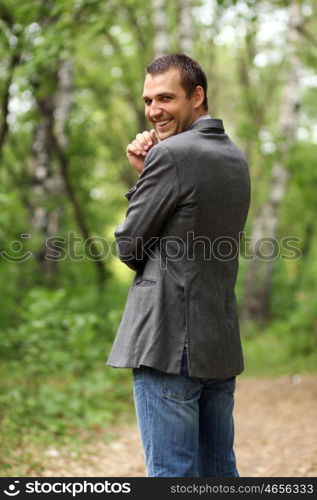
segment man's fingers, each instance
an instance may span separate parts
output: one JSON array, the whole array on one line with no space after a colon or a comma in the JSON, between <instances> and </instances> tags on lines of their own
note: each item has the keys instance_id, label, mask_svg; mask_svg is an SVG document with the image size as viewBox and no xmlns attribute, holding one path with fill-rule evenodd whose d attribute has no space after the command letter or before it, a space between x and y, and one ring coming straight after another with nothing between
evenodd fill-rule
<instances>
[{"instance_id":1,"label":"man's fingers","mask_svg":"<svg viewBox=\"0 0 317 500\"><path fill-rule=\"evenodd\" d=\"M145 156L147 153L146 148L145 150L146 146L142 145L139 140L134 140L132 143L132 144L136 149L139 153L138 154Z\"/></svg>"},{"instance_id":2,"label":"man's fingers","mask_svg":"<svg viewBox=\"0 0 317 500\"><path fill-rule=\"evenodd\" d=\"M139 133L136 135L136 139L143 145L147 144L151 145L152 141L150 133L151 132L145 131L141 133Z\"/></svg>"},{"instance_id":3,"label":"man's fingers","mask_svg":"<svg viewBox=\"0 0 317 500\"><path fill-rule=\"evenodd\" d=\"M153 140L153 144L157 144L158 142L158 140L155 129L151 129L150 134L149 132L152 142Z\"/></svg>"},{"instance_id":4,"label":"man's fingers","mask_svg":"<svg viewBox=\"0 0 317 500\"><path fill-rule=\"evenodd\" d=\"M140 155L145 156L146 154L146 153L140 144L137 140L134 140L133 142L129 144L126 150L127 154L130 155Z\"/></svg>"},{"instance_id":5,"label":"man's fingers","mask_svg":"<svg viewBox=\"0 0 317 500\"><path fill-rule=\"evenodd\" d=\"M139 155L140 153L140 152L137 148L136 149L132 143L128 145L126 149L126 153L129 155Z\"/></svg>"},{"instance_id":6,"label":"man's fingers","mask_svg":"<svg viewBox=\"0 0 317 500\"><path fill-rule=\"evenodd\" d=\"M126 149L126 154L129 156L141 156L145 157L152 146L158 143L157 137L154 128L150 131L145 131L136 135L136 139L129 144Z\"/></svg>"},{"instance_id":7,"label":"man's fingers","mask_svg":"<svg viewBox=\"0 0 317 500\"><path fill-rule=\"evenodd\" d=\"M149 131L145 131L141 133L138 133L136 136L136 140L139 142L143 149L148 151L152 146L153 144L152 138Z\"/></svg>"}]
</instances>

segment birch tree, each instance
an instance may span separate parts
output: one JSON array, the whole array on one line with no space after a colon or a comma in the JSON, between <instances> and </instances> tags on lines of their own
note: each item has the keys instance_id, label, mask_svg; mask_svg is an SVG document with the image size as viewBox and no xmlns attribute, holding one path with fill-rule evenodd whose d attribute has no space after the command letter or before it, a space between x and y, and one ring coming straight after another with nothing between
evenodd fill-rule
<instances>
[{"instance_id":1,"label":"birch tree","mask_svg":"<svg viewBox=\"0 0 317 500\"><path fill-rule=\"evenodd\" d=\"M192 0L181 0L179 8L179 43L180 51L184 53L189 56L193 56L193 29L192 6Z\"/></svg>"},{"instance_id":2,"label":"birch tree","mask_svg":"<svg viewBox=\"0 0 317 500\"><path fill-rule=\"evenodd\" d=\"M276 160L272 167L268 198L257 214L254 219L252 234L252 256L247 273L243 314L245 320L255 320L262 323L269 319L274 257L263 260L261 256L264 252L265 246L264 241L270 239L267 247L275 244L278 233L279 209L286 193L289 177L289 173L286 166L287 157L296 135L298 120L300 100L300 82L299 78L300 60L298 53L298 47L302 22L301 4L296 0L292 0L289 7L288 43L288 71L286 72L279 118L279 136L276 142Z\"/></svg>"},{"instance_id":3,"label":"birch tree","mask_svg":"<svg viewBox=\"0 0 317 500\"><path fill-rule=\"evenodd\" d=\"M166 0L153 0L153 15L152 17L154 29L153 46L154 54L154 58L156 58L166 54L168 51L169 46L168 39L168 34L167 29L168 21L166 9Z\"/></svg>"}]
</instances>

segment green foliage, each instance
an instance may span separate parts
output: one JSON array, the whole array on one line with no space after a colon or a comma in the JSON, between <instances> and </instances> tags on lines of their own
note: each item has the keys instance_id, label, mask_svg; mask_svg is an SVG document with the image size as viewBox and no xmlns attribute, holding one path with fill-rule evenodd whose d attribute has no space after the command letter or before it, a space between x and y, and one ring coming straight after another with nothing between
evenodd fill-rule
<instances>
[{"instance_id":1,"label":"green foliage","mask_svg":"<svg viewBox=\"0 0 317 500\"><path fill-rule=\"evenodd\" d=\"M0 270L1 292L0 327L0 403L2 466L3 475L27 474L41 467L30 451L33 441L72 440L98 432L121 415L131 416L132 402L130 372L106 367L105 362L121 316L130 275L109 254L102 263L108 272L103 290L98 285L98 272L92 258L71 258L68 246L70 232L82 238L74 247L76 255L82 255L85 242L83 224L90 236L99 236L112 243L114 229L123 217L127 204L123 194L136 181L136 174L129 169L125 156L126 146L137 133L147 128L141 98L144 68L154 57L153 1L71 0L38 1L0 0ZM210 113L224 119L226 130L248 156L252 180L252 201L246 232L251 237L252 220L269 195L272 163L278 159L276 148L288 59L285 22L277 36L263 36L264 18L286 9L289 1L221 0L213 3L193 0L194 57L201 62L208 76ZM306 0L305 17L298 52L306 82L301 98L300 133L285 161L290 175L286 194L279 211L278 239L294 235L302 255L296 260L277 259L274 263L271 292L271 316L265 328L250 323L242 326L246 361L246 375L271 375L300 373L316 369L316 300L314 296L317 272L316 201L316 134L313 125L317 115L315 73L317 61L314 39L317 15L315 1ZM46 137L41 153L46 152L48 180L41 182L35 152L35 133L50 117L55 135L58 113L43 115L43 104L55 105L58 98L61 61L73 61L69 107L64 126L65 143L63 151L67 164L68 186L57 151ZM43 267L43 246L50 229L33 221L42 210L46 218L56 210L60 213L54 233L63 240L64 259L57 262L50 275ZM172 0L166 0L169 51L180 51L179 12ZM238 303L243 306L248 261L242 261L237 286ZM22 262L4 257L8 254L18 257L28 250L33 257ZM12 242L23 244L20 252L13 252ZM22 241L21 234L30 234L30 238Z\"/></svg>"},{"instance_id":2,"label":"green foliage","mask_svg":"<svg viewBox=\"0 0 317 500\"><path fill-rule=\"evenodd\" d=\"M102 428L124 414L130 416L132 407L130 373L124 370L117 371L105 365L112 339L120 317L118 308L122 304L116 304L115 283L112 296L106 294L103 298L105 302L102 310L90 310L90 292L95 297L95 292L88 290L80 296L74 297L62 289L51 291L44 289L32 289L24 298L21 304L19 324L15 329L9 328L2 333L0 374L2 382L0 393L2 444L7 453L3 459L4 470L13 466L16 448L24 438L39 441L56 438L63 442L81 435L86 437Z\"/></svg>"},{"instance_id":3,"label":"green foliage","mask_svg":"<svg viewBox=\"0 0 317 500\"><path fill-rule=\"evenodd\" d=\"M269 328L264 328L260 330L254 324L254 328L249 327L248 330L252 332L253 339L247 338L243 342L245 362L245 370L242 375L245 377L262 377L273 378L278 376L287 375L292 376L298 374L303 374L312 373L316 371L317 356L316 351L316 340L314 344L310 339L311 335L310 331L305 331L301 325L300 334L298 331L290 330L288 322L273 322Z\"/></svg>"}]
</instances>

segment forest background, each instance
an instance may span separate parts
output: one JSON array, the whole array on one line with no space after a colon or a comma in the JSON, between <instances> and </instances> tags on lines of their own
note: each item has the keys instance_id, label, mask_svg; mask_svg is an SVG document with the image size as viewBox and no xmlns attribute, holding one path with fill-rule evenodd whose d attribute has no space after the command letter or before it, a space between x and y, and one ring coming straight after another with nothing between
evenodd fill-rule
<instances>
[{"instance_id":1,"label":"forest background","mask_svg":"<svg viewBox=\"0 0 317 500\"><path fill-rule=\"evenodd\" d=\"M153 0L146 2L139 0L0 0L0 264L1 298L0 321L1 362L0 367L1 475L26 475L40 465L30 451L35 443L63 442L80 444L103 432L113 422L132 420L133 408L130 371L109 369L105 364L120 318L133 273L117 260L112 233L125 214L127 203L124 194L137 180L125 157L125 148L138 131L148 130L141 97L145 66L157 56L178 50L196 58L208 74L210 114L223 119L226 130L248 157L253 187L250 214L242 242L237 293L246 366L243 376L272 377L283 374L294 376L317 370L317 237L316 233L317 79L317 3L312 0Z\"/></svg>"}]
</instances>

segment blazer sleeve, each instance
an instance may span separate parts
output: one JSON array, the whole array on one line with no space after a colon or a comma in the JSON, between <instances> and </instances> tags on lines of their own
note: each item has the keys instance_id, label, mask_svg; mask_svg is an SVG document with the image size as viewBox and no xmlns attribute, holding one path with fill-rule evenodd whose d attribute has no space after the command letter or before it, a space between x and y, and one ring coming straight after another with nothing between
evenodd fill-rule
<instances>
[{"instance_id":1,"label":"blazer sleeve","mask_svg":"<svg viewBox=\"0 0 317 500\"><path fill-rule=\"evenodd\" d=\"M146 255L145 250L147 245L153 237L158 237L161 229L163 225L171 215L176 208L179 198L179 186L177 174L177 170L170 153L161 143L151 149L146 157L143 171L135 187L127 193L130 198L129 205L124 222L116 229L115 234L117 246L117 252L121 261L131 268L136 271L142 268Z\"/></svg>"}]
</instances>

